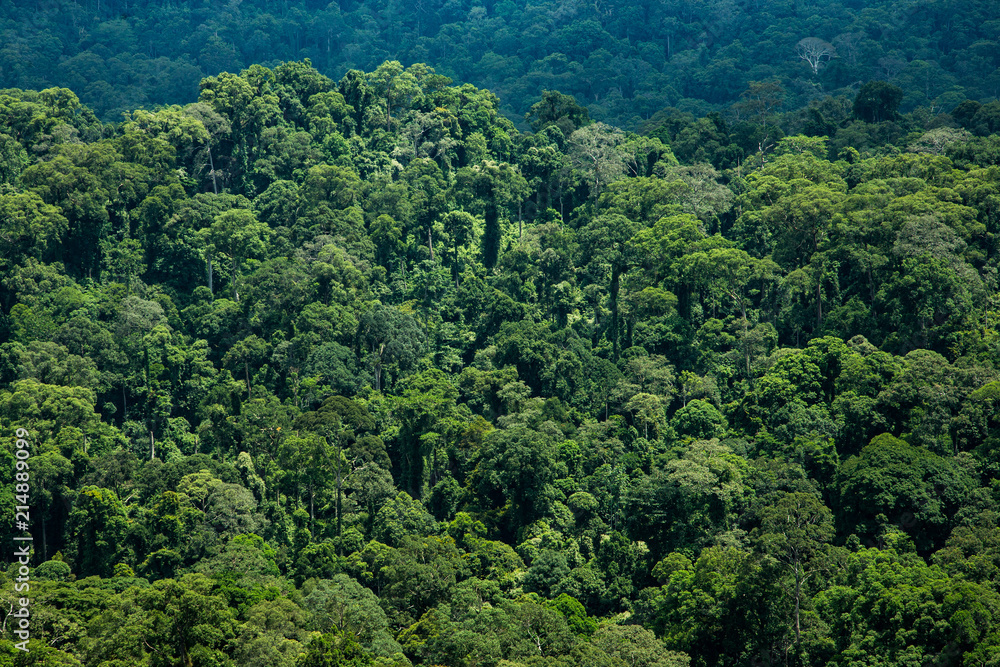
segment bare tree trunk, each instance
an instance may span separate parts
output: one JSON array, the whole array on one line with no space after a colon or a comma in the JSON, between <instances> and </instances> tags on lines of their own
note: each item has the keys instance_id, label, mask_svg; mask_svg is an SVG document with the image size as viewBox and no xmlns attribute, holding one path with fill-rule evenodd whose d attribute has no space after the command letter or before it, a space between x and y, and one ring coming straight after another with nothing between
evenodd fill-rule
<instances>
[{"instance_id":1,"label":"bare tree trunk","mask_svg":"<svg viewBox=\"0 0 1000 667\"><path fill-rule=\"evenodd\" d=\"M877 316L876 302L875 299L876 297L874 287L874 283L871 269L870 266L867 270L871 307L871 311L873 316Z\"/></svg>"},{"instance_id":2,"label":"bare tree trunk","mask_svg":"<svg viewBox=\"0 0 1000 667\"><path fill-rule=\"evenodd\" d=\"M821 290L822 274L817 282L816 292L817 304L817 332L821 329L822 325L823 317L822 305Z\"/></svg>"},{"instance_id":3,"label":"bare tree trunk","mask_svg":"<svg viewBox=\"0 0 1000 667\"><path fill-rule=\"evenodd\" d=\"M802 580L799 568L799 563L795 562L795 619L796 641L796 646L800 645L801 638L800 615L801 584Z\"/></svg>"},{"instance_id":4,"label":"bare tree trunk","mask_svg":"<svg viewBox=\"0 0 1000 667\"><path fill-rule=\"evenodd\" d=\"M338 547L338 556L343 556L342 533L342 490L341 467L341 450L338 437L337 462L337 496L336 507L337 525Z\"/></svg>"},{"instance_id":5,"label":"bare tree trunk","mask_svg":"<svg viewBox=\"0 0 1000 667\"><path fill-rule=\"evenodd\" d=\"M208 149L208 153L210 161L210 166L212 178L214 194L218 195L218 190L216 177L216 173L214 167L214 162L212 154L211 148L209 145Z\"/></svg>"},{"instance_id":6,"label":"bare tree trunk","mask_svg":"<svg viewBox=\"0 0 1000 667\"><path fill-rule=\"evenodd\" d=\"M11 601L9 610L3 621L2 629L0 629L0 633L2 633L5 637L6 631L7 621L10 617L13 611L13 601Z\"/></svg>"},{"instance_id":7,"label":"bare tree trunk","mask_svg":"<svg viewBox=\"0 0 1000 667\"><path fill-rule=\"evenodd\" d=\"M612 340L613 359L617 362L620 356L618 330L619 326L618 298L620 290L620 284L621 272L615 268L613 271L611 285L611 304L612 310L610 328Z\"/></svg>"}]
</instances>

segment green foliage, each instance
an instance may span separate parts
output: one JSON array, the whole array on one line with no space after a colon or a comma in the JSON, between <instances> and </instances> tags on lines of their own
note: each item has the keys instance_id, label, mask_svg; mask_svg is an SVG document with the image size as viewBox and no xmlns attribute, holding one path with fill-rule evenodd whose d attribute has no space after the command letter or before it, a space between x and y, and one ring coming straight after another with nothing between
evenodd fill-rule
<instances>
[{"instance_id":1,"label":"green foliage","mask_svg":"<svg viewBox=\"0 0 1000 667\"><path fill-rule=\"evenodd\" d=\"M216 7L159 6L38 7L28 39L9 29L0 72L24 84L66 75L108 114L127 103L119 98L201 67L233 70L201 81L199 102L165 107L137 93L122 123L103 125L66 89L0 92L0 459L0 538L14 544L19 506L28 506L34 550L31 663L117 665L685 665L989 664L998 643L998 351L996 103L961 102L962 91L988 90L989 21L955 23L953 16L985 17L977 6L924 7L889 18L880 2L864 11L832 5L824 27L800 27L788 7L577 6L405 7L373 16L365 2L326 8L289 4L278 22L256 1L222 20ZM76 36L53 73L33 71L56 7ZM158 82L102 86L99 63L142 48L142 57L113 61L126 74L156 63ZM485 77L510 99L445 78L417 61L435 54L456 74ZM264 56L278 32L282 48L317 58L241 69ZM870 25L914 26L920 35L946 35L931 46ZM839 87L868 77L872 57L887 79L848 93ZM378 60L335 81L320 72L370 57ZM912 53L948 52L950 59L895 61L888 47ZM518 131L505 104L521 104L534 133ZM0 584L10 595L20 563L10 562ZM25 662L7 643L0 662ZM197 51L182 64L166 48ZM395 31L389 55L377 30Z\"/></svg>"},{"instance_id":2,"label":"green foliage","mask_svg":"<svg viewBox=\"0 0 1000 667\"><path fill-rule=\"evenodd\" d=\"M911 535L918 548L924 551L943 544L942 539L949 532L955 513L959 511L974 486L974 481L960 459L945 458L883 433L877 437L855 457L843 462L840 473L840 503L843 508L851 508L841 514L842 520L848 522L851 531L863 536L875 537L885 527L896 524Z\"/></svg>"},{"instance_id":3,"label":"green foliage","mask_svg":"<svg viewBox=\"0 0 1000 667\"><path fill-rule=\"evenodd\" d=\"M699 399L695 399L676 411L670 425L678 435L687 436L697 439L709 439L724 435L725 425L725 418L712 404Z\"/></svg>"},{"instance_id":4,"label":"green foliage","mask_svg":"<svg viewBox=\"0 0 1000 667\"><path fill-rule=\"evenodd\" d=\"M307 653L296 663L297 667L332 667L336 666L363 667L376 664L370 654L365 651L352 635L340 633L326 633L310 642Z\"/></svg>"},{"instance_id":5,"label":"green foliage","mask_svg":"<svg viewBox=\"0 0 1000 667\"><path fill-rule=\"evenodd\" d=\"M853 111L857 117L869 123L876 123L894 119L905 92L900 88L884 81L870 81L863 86L854 100Z\"/></svg>"}]
</instances>

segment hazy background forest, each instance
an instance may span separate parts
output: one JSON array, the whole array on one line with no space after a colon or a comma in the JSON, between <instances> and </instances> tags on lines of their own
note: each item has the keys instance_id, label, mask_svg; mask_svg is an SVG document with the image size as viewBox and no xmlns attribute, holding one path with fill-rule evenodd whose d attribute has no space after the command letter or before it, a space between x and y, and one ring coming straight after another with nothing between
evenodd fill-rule
<instances>
[{"instance_id":1,"label":"hazy background forest","mask_svg":"<svg viewBox=\"0 0 1000 667\"><path fill-rule=\"evenodd\" d=\"M12 643L16 559L0 574L0 665L172 666L619 667L1000 665L1000 265L999 8L997 2L718 2L338 5L101 2L4 3L0 120L0 480L0 543L14 544L16 427L31 432L31 652Z\"/></svg>"},{"instance_id":2,"label":"hazy background forest","mask_svg":"<svg viewBox=\"0 0 1000 667\"><path fill-rule=\"evenodd\" d=\"M372 71L385 60L425 63L457 81L468 82L499 95L502 111L518 121L545 88L572 95L590 108L591 118L633 130L663 107L673 107L702 116L735 103L750 81L779 80L786 90L785 109L796 109L828 94L849 91L872 79L888 81L904 89L903 110L948 111L965 99L989 100L1000 94L997 34L1000 6L995 0L662 0L526 1L418 0L411 2L259 2L255 0L168 2L136 0L4 0L0 17L0 87L41 88L68 86L104 120L119 121L122 113L141 106L195 102L201 77L308 57L319 71L337 80L350 68ZM837 55L817 71L798 57L796 45L807 37L831 44Z\"/></svg>"}]
</instances>

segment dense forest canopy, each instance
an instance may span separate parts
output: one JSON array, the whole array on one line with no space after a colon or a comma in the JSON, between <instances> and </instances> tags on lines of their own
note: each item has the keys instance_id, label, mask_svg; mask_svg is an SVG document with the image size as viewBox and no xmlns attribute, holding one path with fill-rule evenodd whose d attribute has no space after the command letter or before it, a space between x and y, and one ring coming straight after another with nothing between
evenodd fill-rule
<instances>
[{"instance_id":1,"label":"dense forest canopy","mask_svg":"<svg viewBox=\"0 0 1000 667\"><path fill-rule=\"evenodd\" d=\"M966 99L987 101L1000 95L1000 4L995 0L585 0L457 0L298 2L158 0L5 0L0 13L0 87L38 88L69 87L104 120L116 121L135 107L194 102L200 78L250 66L307 58L324 74L338 80L350 68L372 71L384 61L423 62L455 80L490 89L503 100L503 111L519 120L543 90L560 90L589 106L593 118L633 130L663 107L674 106L699 116L737 104L749 81L778 80L787 92L780 103L788 111L831 93L854 94L866 80L885 80L904 89L903 109L949 110Z\"/></svg>"},{"instance_id":2,"label":"dense forest canopy","mask_svg":"<svg viewBox=\"0 0 1000 667\"><path fill-rule=\"evenodd\" d=\"M0 576L0 665L211 666L685 667L781 665L996 665L1000 649L1000 351L998 285L1000 203L1000 104L987 89L995 70L990 3L845 4L695 2L627 7L607 4L395 6L396 25L368 6L153 5L104 3L10 5L2 73L14 87L0 91L0 439L0 542L16 536L15 428L30 431L30 529L33 540L31 653L10 642L17 559ZM630 58L657 83L593 95L578 85L609 80L592 60L602 48L617 73ZM489 83L508 98L471 84L486 57L469 54L505 34L511 75ZM565 60L529 51L561 35ZM70 63L93 75L48 88ZM917 85L908 76L918 56L937 68ZM378 43L409 50L411 60L383 59ZM661 50L657 67L646 64L645 39ZM328 34L313 32L319 17L335 17Z\"/></svg>"}]
</instances>

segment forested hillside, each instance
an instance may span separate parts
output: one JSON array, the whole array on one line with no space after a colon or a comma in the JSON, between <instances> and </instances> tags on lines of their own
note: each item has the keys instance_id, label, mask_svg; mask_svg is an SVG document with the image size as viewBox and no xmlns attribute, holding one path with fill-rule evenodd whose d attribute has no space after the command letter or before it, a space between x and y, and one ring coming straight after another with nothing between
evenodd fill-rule
<instances>
[{"instance_id":1,"label":"forested hillside","mask_svg":"<svg viewBox=\"0 0 1000 667\"><path fill-rule=\"evenodd\" d=\"M322 73L339 80L350 67L371 71L386 60L427 63L441 73L499 94L506 112L519 119L544 89L557 89L590 106L593 118L632 130L663 107L676 106L699 116L733 105L750 82L777 78L788 91L785 110L795 110L828 93L847 92L852 96L866 80L886 80L905 89L904 111L920 106L946 112L965 99L995 99L1000 93L1000 3L995 0L490 0L342 1L299 0L272 2L257 0L6 0L0 4L0 87L34 88L68 86L104 120L119 121L122 113L144 106L193 102L200 78L261 63L272 67L282 61L309 58Z\"/></svg>"},{"instance_id":2,"label":"forested hillside","mask_svg":"<svg viewBox=\"0 0 1000 667\"><path fill-rule=\"evenodd\" d=\"M517 131L494 94L394 60L332 80L301 61L204 78L196 103L130 112L122 123L104 125L69 89L4 90L0 103L0 542L16 536L15 428L30 432L30 529L33 541L31 653L13 648L16 557L0 578L0 664L126 667L382 665L656 667L739 665L996 665L1000 651L1000 407L998 269L1000 161L996 102L899 113L912 91L880 81L779 114L786 88L777 80L740 84L742 117L662 109L636 135L597 121L569 95L549 91L527 111L531 132Z\"/></svg>"}]
</instances>

